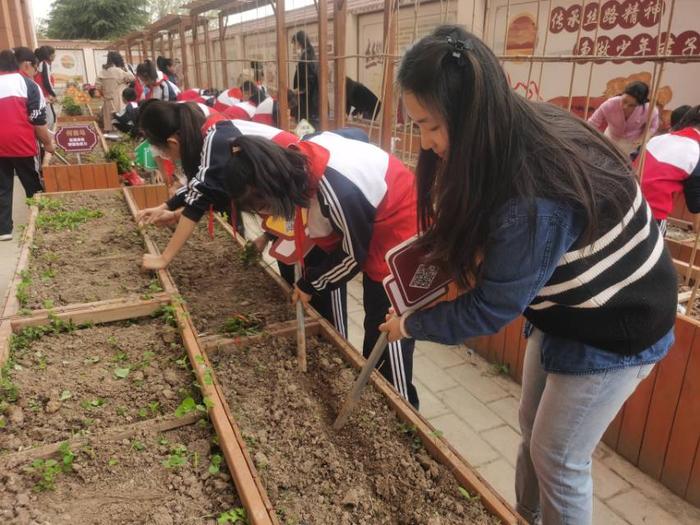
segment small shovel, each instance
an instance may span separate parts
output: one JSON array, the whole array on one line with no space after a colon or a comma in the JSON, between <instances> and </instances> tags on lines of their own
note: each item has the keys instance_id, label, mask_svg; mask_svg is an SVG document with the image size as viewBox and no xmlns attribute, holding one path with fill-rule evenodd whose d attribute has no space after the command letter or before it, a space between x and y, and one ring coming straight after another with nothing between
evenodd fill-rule
<instances>
[{"instance_id":1,"label":"small shovel","mask_svg":"<svg viewBox=\"0 0 700 525\"><path fill-rule=\"evenodd\" d=\"M368 381L370 376L380 359L388 342L388 334L382 331L371 353L361 371L345 401L333 425L333 430L339 430L344 426L361 397L362 392Z\"/></svg>"}]
</instances>

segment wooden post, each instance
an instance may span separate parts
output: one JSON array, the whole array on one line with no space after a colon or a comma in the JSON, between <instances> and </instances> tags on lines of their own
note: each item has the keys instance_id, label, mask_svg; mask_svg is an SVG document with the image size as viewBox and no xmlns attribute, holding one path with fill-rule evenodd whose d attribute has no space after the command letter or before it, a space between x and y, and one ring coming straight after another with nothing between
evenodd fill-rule
<instances>
[{"instance_id":1,"label":"wooden post","mask_svg":"<svg viewBox=\"0 0 700 525\"><path fill-rule=\"evenodd\" d=\"M20 0L14 0L15 7L16 21L16 26L18 27L19 35L19 39L20 45L25 46L29 45L28 37L25 31L24 16L24 11L20 2Z\"/></svg>"},{"instance_id":2,"label":"wooden post","mask_svg":"<svg viewBox=\"0 0 700 525\"><path fill-rule=\"evenodd\" d=\"M174 56L173 34L171 31L168 31L168 49L169 53L168 57L172 59Z\"/></svg>"},{"instance_id":3,"label":"wooden post","mask_svg":"<svg viewBox=\"0 0 700 525\"><path fill-rule=\"evenodd\" d=\"M200 61L200 56L198 42L198 29L197 25L198 21L198 17L194 14L191 18L192 45L193 57L194 80L196 83L196 87L201 88L202 81L201 74L199 69Z\"/></svg>"},{"instance_id":4,"label":"wooden post","mask_svg":"<svg viewBox=\"0 0 700 525\"><path fill-rule=\"evenodd\" d=\"M181 60L183 69L182 74L182 78L183 88L189 88L190 86L188 70L188 59L187 54L185 32L184 23L184 19L180 20L179 28L180 48Z\"/></svg>"},{"instance_id":5,"label":"wooden post","mask_svg":"<svg viewBox=\"0 0 700 525\"><path fill-rule=\"evenodd\" d=\"M287 95L288 89L288 74L287 59L288 55L287 38L285 23L285 0L276 0L275 12L277 39L277 55L278 105L279 111L278 124L279 128L285 130L289 130L289 120Z\"/></svg>"},{"instance_id":6,"label":"wooden post","mask_svg":"<svg viewBox=\"0 0 700 525\"><path fill-rule=\"evenodd\" d=\"M334 110L335 128L342 128L345 124L346 92L346 85L345 80L346 74L345 59L340 57L344 57L346 52L346 31L347 9L346 0L335 0L334 9L334 44L335 66L335 101Z\"/></svg>"},{"instance_id":7,"label":"wooden post","mask_svg":"<svg viewBox=\"0 0 700 525\"><path fill-rule=\"evenodd\" d=\"M219 36L220 56L221 62L222 82L221 89L226 89L228 85L228 74L227 51L225 39L226 37L226 27L225 22L226 16L220 13L218 18L219 26Z\"/></svg>"},{"instance_id":8,"label":"wooden post","mask_svg":"<svg viewBox=\"0 0 700 525\"><path fill-rule=\"evenodd\" d=\"M129 63L129 64L133 65L134 61L133 60L132 48L130 39L125 41L126 51L126 56Z\"/></svg>"},{"instance_id":9,"label":"wooden post","mask_svg":"<svg viewBox=\"0 0 700 525\"><path fill-rule=\"evenodd\" d=\"M318 19L319 41L319 108L320 126L321 130L328 130L328 92L329 76L328 45L328 15L327 0L318 0Z\"/></svg>"},{"instance_id":10,"label":"wooden post","mask_svg":"<svg viewBox=\"0 0 700 525\"><path fill-rule=\"evenodd\" d=\"M155 61L156 59L155 40L154 34L150 34L149 37L150 50L151 54L151 59Z\"/></svg>"},{"instance_id":11,"label":"wooden post","mask_svg":"<svg viewBox=\"0 0 700 525\"><path fill-rule=\"evenodd\" d=\"M382 120L381 147L391 153L393 106L393 95L394 73L393 60L388 55L392 55L395 47L395 19L398 5L396 0L385 0L384 17L384 36L385 40L384 51L385 55L384 60L384 75L382 101Z\"/></svg>"},{"instance_id":12,"label":"wooden post","mask_svg":"<svg viewBox=\"0 0 700 525\"><path fill-rule=\"evenodd\" d=\"M2 10L2 18L9 23L10 19L9 4L9 0L0 0L0 7ZM13 31L11 27L6 27L7 43L7 47L11 49L11 48L15 47L15 41Z\"/></svg>"},{"instance_id":13,"label":"wooden post","mask_svg":"<svg viewBox=\"0 0 700 525\"><path fill-rule=\"evenodd\" d=\"M165 37L163 33L159 33L159 47L160 53L163 57L164 56L166 55L165 50ZM169 55L168 58L172 58L172 55Z\"/></svg>"},{"instance_id":14,"label":"wooden post","mask_svg":"<svg viewBox=\"0 0 700 525\"><path fill-rule=\"evenodd\" d=\"M205 53L206 66L207 78L207 86L199 86L202 87L210 88L214 86L213 85L212 69L211 56L212 49L211 48L211 43L209 31L209 20L205 16L202 20L202 23L204 31Z\"/></svg>"},{"instance_id":15,"label":"wooden post","mask_svg":"<svg viewBox=\"0 0 700 525\"><path fill-rule=\"evenodd\" d=\"M148 56L148 51L146 47L146 42L144 37L142 36L140 41L140 45L142 54L142 57L141 62L145 61ZM149 57L153 60L155 60L154 57Z\"/></svg>"}]
</instances>

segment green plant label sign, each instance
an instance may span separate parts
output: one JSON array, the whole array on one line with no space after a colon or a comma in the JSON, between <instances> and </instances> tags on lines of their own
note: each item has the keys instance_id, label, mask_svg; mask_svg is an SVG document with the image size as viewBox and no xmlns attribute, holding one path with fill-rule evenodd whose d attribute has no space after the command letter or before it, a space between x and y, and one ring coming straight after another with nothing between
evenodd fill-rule
<instances>
[{"instance_id":1,"label":"green plant label sign","mask_svg":"<svg viewBox=\"0 0 700 525\"><path fill-rule=\"evenodd\" d=\"M135 148L135 163L145 169L156 169L157 166L148 141L144 141Z\"/></svg>"},{"instance_id":2,"label":"green plant label sign","mask_svg":"<svg viewBox=\"0 0 700 525\"><path fill-rule=\"evenodd\" d=\"M70 126L63 126L56 132L55 139L57 144L68 153L73 153L90 152L97 146L98 140L97 134L92 125L72 125Z\"/></svg>"}]
</instances>

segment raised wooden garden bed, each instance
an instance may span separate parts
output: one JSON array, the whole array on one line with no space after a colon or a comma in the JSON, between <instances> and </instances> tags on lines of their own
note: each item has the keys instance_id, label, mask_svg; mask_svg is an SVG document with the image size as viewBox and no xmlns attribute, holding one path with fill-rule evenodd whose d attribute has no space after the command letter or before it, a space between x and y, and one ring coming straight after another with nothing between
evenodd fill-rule
<instances>
[{"instance_id":1,"label":"raised wooden garden bed","mask_svg":"<svg viewBox=\"0 0 700 525\"><path fill-rule=\"evenodd\" d=\"M107 144L96 124L91 120L84 120L68 121L60 119L56 128L57 132L63 125L76 124L91 124L99 139L98 144L92 152L81 154L80 162L76 154L70 154L57 147L57 155L46 154L43 162L42 173L46 192L78 191L119 187L121 183L118 175L116 163L105 161L105 154L109 149ZM65 118L83 119L85 116L63 117ZM58 154L70 164L67 165L61 160Z\"/></svg>"},{"instance_id":2,"label":"raised wooden garden bed","mask_svg":"<svg viewBox=\"0 0 700 525\"><path fill-rule=\"evenodd\" d=\"M10 449L0 453L0 516L10 522L28 520L75 523L88 514L99 524L131 519L159 523L209 520L243 505L252 524L291 523L297 518L306 523L517 523L517 515L441 437L375 372L362 404L342 432L334 432L330 426L363 358L314 311L308 309L309 373L298 372L295 364L294 323L290 323L285 284L270 269L254 264L246 268L232 265L239 279L256 281L259 293L235 292L223 275L208 283L187 258L196 255L201 263L211 256L222 265L239 260L241 249L222 222L217 221L215 241L195 238L196 254L184 254L182 268L157 272L160 288L142 296L115 298L17 315L18 303L8 302L0 322L0 362L10 354L10 336L13 332L11 358L16 366L5 367L2 377L14 380L16 398L11 409L3 405L0 441L11 433ZM222 335L217 323L229 314L250 317L260 312L265 315L258 329ZM231 302L217 304L215 318L205 317L204 305L194 300L204 287L214 287L219 296L231 295ZM23 270L31 267L34 255L25 244L14 286L15 291ZM55 490L33 492L47 468ZM30 243L44 210L33 209L27 238ZM130 188L123 191L132 214L138 209ZM209 473L219 453L226 459L219 472ZM147 232L143 242L151 253L159 251ZM213 444L205 414L216 432L218 445ZM120 195L114 192L89 192L78 196ZM196 389L188 378L189 368L195 375ZM90 324L74 328L69 322Z\"/></svg>"}]
</instances>

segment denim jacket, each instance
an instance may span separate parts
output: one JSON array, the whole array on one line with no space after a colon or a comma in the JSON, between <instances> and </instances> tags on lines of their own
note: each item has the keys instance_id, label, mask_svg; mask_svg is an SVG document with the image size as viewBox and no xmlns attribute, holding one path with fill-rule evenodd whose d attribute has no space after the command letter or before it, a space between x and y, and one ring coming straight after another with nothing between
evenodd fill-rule
<instances>
[{"instance_id":1,"label":"denim jacket","mask_svg":"<svg viewBox=\"0 0 700 525\"><path fill-rule=\"evenodd\" d=\"M453 301L440 303L433 307L413 313L405 321L406 331L412 338L446 344L462 344L466 339L496 333L522 313L550 278L562 256L571 248L583 232L584 224L569 205L545 199L537 199L533 233L527 203L513 200L507 203L495 216L486 246L481 280L476 287ZM643 364L655 363L665 356L673 342L673 329L652 346L635 355L620 355L572 340L544 334L542 345L542 365L547 372L573 374L588 374ZM525 336L529 336L530 328L528 323Z\"/></svg>"}]
</instances>

